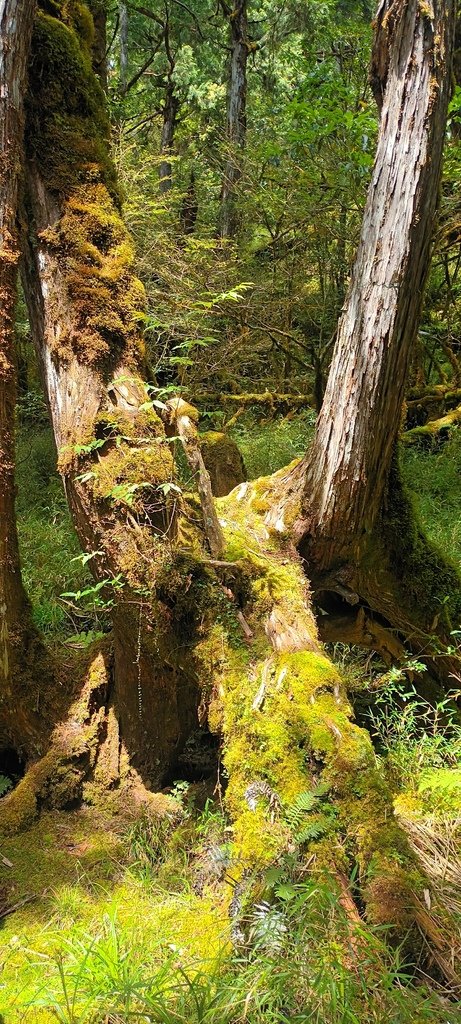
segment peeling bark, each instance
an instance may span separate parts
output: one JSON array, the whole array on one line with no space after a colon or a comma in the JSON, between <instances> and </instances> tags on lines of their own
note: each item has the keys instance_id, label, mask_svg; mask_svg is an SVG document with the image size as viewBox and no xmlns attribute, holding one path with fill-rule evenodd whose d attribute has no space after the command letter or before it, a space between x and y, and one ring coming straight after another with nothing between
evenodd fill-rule
<instances>
[{"instance_id":1,"label":"peeling bark","mask_svg":"<svg viewBox=\"0 0 461 1024\"><path fill-rule=\"evenodd\" d=\"M325 395L317 425L314 445L305 462L304 497L305 514L303 550L318 571L358 558L377 521L382 506L399 429L408 370L418 327L424 286L429 264L430 241L438 190L449 91L455 17L453 2L436 1L432 9L413 0L397 5L384 0L377 13L372 80L382 106L378 144L359 245L345 307L340 323Z\"/></svg>"}]
</instances>

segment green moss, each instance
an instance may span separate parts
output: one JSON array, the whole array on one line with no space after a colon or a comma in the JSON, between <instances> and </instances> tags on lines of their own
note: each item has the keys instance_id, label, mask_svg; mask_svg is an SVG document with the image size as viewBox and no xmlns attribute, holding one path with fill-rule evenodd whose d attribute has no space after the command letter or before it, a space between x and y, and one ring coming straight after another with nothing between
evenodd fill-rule
<instances>
[{"instance_id":1,"label":"green moss","mask_svg":"<svg viewBox=\"0 0 461 1024\"><path fill-rule=\"evenodd\" d=\"M391 798L378 766L369 734L355 724L341 678L319 643L303 569L278 533L267 530L265 519L277 482L265 479L238 489L217 504L226 542L226 557L246 568L249 590L243 611L252 633L239 645L231 644L228 622L216 623L200 647L204 663L209 659L214 680L209 701L209 722L214 729L222 729L224 737L223 763L229 780L225 800L233 822L233 848L236 870L265 867L292 847L293 841L285 813L301 794L312 789L321 764L322 778L328 785L336 815L331 816L328 837L310 845L318 866L334 871L347 860L346 851L359 866L361 889L369 894L368 918L377 922L390 919L401 937L411 917L415 889L422 885L403 832L393 815ZM263 797L250 807L246 794L249 785L265 782L281 801L279 811ZM386 913L386 894L391 883L395 886L393 909L400 899L405 911Z\"/></svg>"},{"instance_id":2,"label":"green moss","mask_svg":"<svg viewBox=\"0 0 461 1024\"><path fill-rule=\"evenodd\" d=\"M116 504L128 504L141 509L143 503L149 500L145 492L148 491L152 495L151 502L163 507L164 503L160 494L155 498L155 489L174 478L174 462L168 443L160 439L142 447L121 445L112 447L100 462L92 482L93 494L98 498L111 500Z\"/></svg>"},{"instance_id":3,"label":"green moss","mask_svg":"<svg viewBox=\"0 0 461 1024\"><path fill-rule=\"evenodd\" d=\"M42 231L41 244L58 263L72 301L71 322L55 344L56 354L65 361L73 354L91 364L106 366L124 356L127 365L140 362L145 354L139 329L144 319L145 298L142 286L134 275L134 250L120 214L115 172L109 153L110 128L104 94L92 70L91 53L93 31L90 10L83 4L70 0L37 12L32 47L26 133L28 153L49 190L55 193L62 214L52 228Z\"/></svg>"},{"instance_id":4,"label":"green moss","mask_svg":"<svg viewBox=\"0 0 461 1024\"><path fill-rule=\"evenodd\" d=\"M140 812L133 803L125 802L114 816L93 807L77 811L44 813L38 822L19 836L2 840L2 854L14 864L1 878L4 902L15 903L32 894L35 898L2 922L2 972L0 988L0 1010L9 1024L49 1024L56 1019L53 1002L64 1010L62 989L56 967L58 959L67 967L81 952L99 941L109 920L115 921L120 948L129 951L129 969L149 962L151 971L155 972L170 954L170 943L181 948L181 962L186 966L197 960L204 964L217 962L226 948L226 912L224 904L211 895L197 896L184 885L184 845L192 839L182 834L182 850L173 850L173 837L165 839L162 814L158 819L159 834L163 835L164 863L144 881L130 852L130 834L139 821ZM78 988L75 1012L80 1012L81 990Z\"/></svg>"},{"instance_id":5,"label":"green moss","mask_svg":"<svg viewBox=\"0 0 461 1024\"><path fill-rule=\"evenodd\" d=\"M235 487L246 479L246 472L242 456L235 441L224 433L215 431L208 431L200 435L200 447L205 465L210 475L212 491L215 496L222 496L227 494Z\"/></svg>"}]
</instances>

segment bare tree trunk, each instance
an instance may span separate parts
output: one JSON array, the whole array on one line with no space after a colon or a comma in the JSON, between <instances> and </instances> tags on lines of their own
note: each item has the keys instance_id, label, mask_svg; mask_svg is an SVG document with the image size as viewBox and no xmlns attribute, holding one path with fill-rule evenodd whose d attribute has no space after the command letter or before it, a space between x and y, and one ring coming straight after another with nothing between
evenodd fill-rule
<instances>
[{"instance_id":1,"label":"bare tree trunk","mask_svg":"<svg viewBox=\"0 0 461 1024\"><path fill-rule=\"evenodd\" d=\"M317 424L314 446L305 463L305 538L303 549L319 570L358 557L381 512L398 433L408 370L417 332L429 259L431 232L436 205L449 92L454 26L454 4L435 1L433 13L412 0L396 8L384 0L378 11L373 60L373 84L382 106L379 138L360 239L344 313L341 318L323 405Z\"/></svg>"},{"instance_id":2,"label":"bare tree trunk","mask_svg":"<svg viewBox=\"0 0 461 1024\"><path fill-rule=\"evenodd\" d=\"M220 226L219 228L221 237L231 237L235 234L237 227L236 200L236 189L242 173L241 158L246 136L246 112L248 37L247 0L240 0L231 8L225 3L221 3L222 9L229 19L231 39L231 52L227 115L227 138L229 150L225 168L221 196Z\"/></svg>"},{"instance_id":3,"label":"bare tree trunk","mask_svg":"<svg viewBox=\"0 0 461 1024\"><path fill-rule=\"evenodd\" d=\"M128 30L129 26L128 19L128 8L125 0L120 0L119 7L119 85L122 96L126 91L128 71Z\"/></svg>"},{"instance_id":4,"label":"bare tree trunk","mask_svg":"<svg viewBox=\"0 0 461 1024\"><path fill-rule=\"evenodd\" d=\"M34 635L30 621L30 608L22 585L15 514L15 478L14 427L16 392L16 370L14 346L14 326L18 259L17 216L19 177L24 125L23 105L29 47L32 30L34 0L1 0L0 5L0 321L0 747L10 744L30 751L31 739L36 738L36 724L28 701L18 704L18 696L24 697L30 679L28 662L34 648Z\"/></svg>"},{"instance_id":5,"label":"bare tree trunk","mask_svg":"<svg viewBox=\"0 0 461 1024\"><path fill-rule=\"evenodd\" d=\"M159 167L159 187L161 193L166 193L172 188L172 166L171 162L177 118L180 104L179 99L175 92L175 83L168 77L165 94L165 98L163 110L163 120L161 142L161 154L162 158Z\"/></svg>"},{"instance_id":6,"label":"bare tree trunk","mask_svg":"<svg viewBox=\"0 0 461 1024\"><path fill-rule=\"evenodd\" d=\"M461 611L459 576L430 545L415 522L411 503L401 484L396 453L405 387L417 330L429 261L430 241L438 190L449 90L455 14L453 3L436 2L433 13L410 0L397 8L384 1L378 11L373 61L373 83L382 111L376 158L364 215L362 231L344 312L341 318L323 405L318 419L313 446L301 464L280 480L280 500L268 514L268 522L280 530L288 529L290 520L314 590L332 616L354 618L353 605L378 614L378 622L397 631L417 650L432 658L431 669L444 683L458 662L440 652L451 643L450 632Z\"/></svg>"}]
</instances>

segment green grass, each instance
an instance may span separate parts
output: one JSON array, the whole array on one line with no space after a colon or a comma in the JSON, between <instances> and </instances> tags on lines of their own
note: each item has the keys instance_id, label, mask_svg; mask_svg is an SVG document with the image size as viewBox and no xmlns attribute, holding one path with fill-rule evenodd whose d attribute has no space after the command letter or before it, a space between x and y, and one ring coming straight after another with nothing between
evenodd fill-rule
<instances>
[{"instance_id":1,"label":"green grass","mask_svg":"<svg viewBox=\"0 0 461 1024\"><path fill-rule=\"evenodd\" d=\"M353 930L340 905L333 879L318 877L273 887L271 902L263 901L248 911L251 944L232 952L227 904L232 889L207 890L199 897L191 887L191 869L183 865L181 886L174 882L182 831L165 841L161 864L154 855L150 876L138 874L125 823L89 809L77 812L45 814L27 834L2 842L2 851L13 863L7 878L10 901L34 894L36 898L3 922L0 958L0 1010L8 1024L102 1024L103 1020L121 1024L299 1024L454 1024L461 1019L453 1007L445 1008L422 987L415 989L397 951L386 951L381 936L360 925ZM190 853L195 848L189 836Z\"/></svg>"},{"instance_id":2,"label":"green grass","mask_svg":"<svg viewBox=\"0 0 461 1024\"><path fill-rule=\"evenodd\" d=\"M29 419L19 424L17 435L17 517L23 580L33 607L33 618L39 630L46 636L63 639L91 623L91 617L81 616L59 596L66 591L78 591L91 579L79 562L72 560L80 553L80 546L72 524L61 480L56 471L56 455L50 428L38 415L31 424Z\"/></svg>"},{"instance_id":3,"label":"green grass","mask_svg":"<svg viewBox=\"0 0 461 1024\"><path fill-rule=\"evenodd\" d=\"M239 422L233 430L232 434L242 453L249 478L252 479L275 472L295 459L303 456L309 443L312 438L315 424L315 413L311 411L304 415L291 418L280 418L261 423L248 418Z\"/></svg>"},{"instance_id":4,"label":"green grass","mask_svg":"<svg viewBox=\"0 0 461 1024\"><path fill-rule=\"evenodd\" d=\"M461 572L461 429L453 430L450 440L439 449L429 450L416 447L403 448L401 462L404 481L413 493L415 508L429 537L454 564Z\"/></svg>"}]
</instances>

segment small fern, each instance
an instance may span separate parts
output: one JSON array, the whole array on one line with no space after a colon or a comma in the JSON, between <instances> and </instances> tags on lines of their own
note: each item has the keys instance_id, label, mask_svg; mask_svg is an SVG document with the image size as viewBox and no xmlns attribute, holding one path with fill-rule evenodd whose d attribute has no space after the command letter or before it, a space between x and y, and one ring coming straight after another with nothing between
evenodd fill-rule
<instances>
[{"instance_id":1,"label":"small fern","mask_svg":"<svg viewBox=\"0 0 461 1024\"><path fill-rule=\"evenodd\" d=\"M333 813L322 813L314 817L301 828L297 833L295 838L298 844L301 844L314 841L322 838L330 832L335 821L336 815L332 808Z\"/></svg>"},{"instance_id":2,"label":"small fern","mask_svg":"<svg viewBox=\"0 0 461 1024\"><path fill-rule=\"evenodd\" d=\"M305 814L311 812L316 806L317 799L313 791L306 791L299 793L292 805L289 806L286 811L286 819L289 826L293 832L297 831L303 823Z\"/></svg>"},{"instance_id":3,"label":"small fern","mask_svg":"<svg viewBox=\"0 0 461 1024\"><path fill-rule=\"evenodd\" d=\"M3 797L8 791L12 789L13 785L12 780L8 777L0 773L0 797Z\"/></svg>"},{"instance_id":4,"label":"small fern","mask_svg":"<svg viewBox=\"0 0 461 1024\"><path fill-rule=\"evenodd\" d=\"M299 794L293 803L286 810L285 817L297 844L301 845L321 838L331 830L336 818L336 811L326 798L329 791L329 785L322 783L313 789Z\"/></svg>"}]
</instances>

